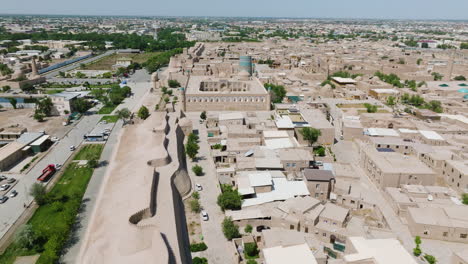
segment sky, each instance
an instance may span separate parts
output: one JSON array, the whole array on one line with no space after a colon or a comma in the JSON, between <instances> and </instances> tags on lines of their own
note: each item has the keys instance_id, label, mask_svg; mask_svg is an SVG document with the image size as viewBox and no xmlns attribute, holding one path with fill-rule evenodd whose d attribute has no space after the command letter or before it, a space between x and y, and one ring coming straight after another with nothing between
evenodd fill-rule
<instances>
[{"instance_id":1,"label":"sky","mask_svg":"<svg viewBox=\"0 0 468 264\"><path fill-rule=\"evenodd\" d=\"M228 0L124 0L0 0L0 14L53 14L76 15L117 15L140 16L208 16L251 17L295 17L318 18L362 18L385 19L443 19L468 20L468 0Z\"/></svg>"}]
</instances>

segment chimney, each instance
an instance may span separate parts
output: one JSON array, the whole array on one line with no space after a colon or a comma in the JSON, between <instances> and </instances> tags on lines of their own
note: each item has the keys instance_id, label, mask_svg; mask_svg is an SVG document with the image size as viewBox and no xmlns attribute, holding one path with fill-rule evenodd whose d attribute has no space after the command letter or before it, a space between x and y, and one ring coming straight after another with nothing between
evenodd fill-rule
<instances>
[{"instance_id":1,"label":"chimney","mask_svg":"<svg viewBox=\"0 0 468 264\"><path fill-rule=\"evenodd\" d=\"M348 191L348 195L350 195L352 187L350 183Z\"/></svg>"}]
</instances>

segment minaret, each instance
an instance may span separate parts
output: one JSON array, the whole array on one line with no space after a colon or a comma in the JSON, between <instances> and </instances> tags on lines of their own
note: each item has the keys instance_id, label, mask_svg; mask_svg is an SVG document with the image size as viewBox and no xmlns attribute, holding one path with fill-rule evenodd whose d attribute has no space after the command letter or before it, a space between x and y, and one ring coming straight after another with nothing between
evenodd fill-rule
<instances>
[{"instance_id":1,"label":"minaret","mask_svg":"<svg viewBox=\"0 0 468 264\"><path fill-rule=\"evenodd\" d=\"M185 93L185 89L184 87L180 87L181 98L182 110L183 111L185 112L186 110L186 102Z\"/></svg>"},{"instance_id":2,"label":"minaret","mask_svg":"<svg viewBox=\"0 0 468 264\"><path fill-rule=\"evenodd\" d=\"M39 76L36 63L35 59L33 56L31 66L32 72L31 77L37 77Z\"/></svg>"}]
</instances>

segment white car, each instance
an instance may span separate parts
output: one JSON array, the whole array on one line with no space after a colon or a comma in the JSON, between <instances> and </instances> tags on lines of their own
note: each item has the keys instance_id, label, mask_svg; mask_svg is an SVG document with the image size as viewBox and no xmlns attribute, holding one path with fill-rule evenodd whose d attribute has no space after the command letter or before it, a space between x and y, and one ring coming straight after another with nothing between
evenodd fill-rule
<instances>
[{"instance_id":1,"label":"white car","mask_svg":"<svg viewBox=\"0 0 468 264\"><path fill-rule=\"evenodd\" d=\"M10 193L9 197L13 198L17 196L18 194L19 193L15 190L14 190Z\"/></svg>"},{"instance_id":2,"label":"white car","mask_svg":"<svg viewBox=\"0 0 468 264\"><path fill-rule=\"evenodd\" d=\"M202 211L201 214L203 222L204 221L208 221L209 219L208 215L206 211Z\"/></svg>"},{"instance_id":3,"label":"white car","mask_svg":"<svg viewBox=\"0 0 468 264\"><path fill-rule=\"evenodd\" d=\"M4 184L0 186L0 191L4 191L8 189L10 186L9 184Z\"/></svg>"},{"instance_id":4,"label":"white car","mask_svg":"<svg viewBox=\"0 0 468 264\"><path fill-rule=\"evenodd\" d=\"M51 140L53 142L58 142L59 140L59 138L57 137L52 137Z\"/></svg>"},{"instance_id":5,"label":"white car","mask_svg":"<svg viewBox=\"0 0 468 264\"><path fill-rule=\"evenodd\" d=\"M57 163L56 165L55 163L55 169L58 170L62 167L62 165Z\"/></svg>"},{"instance_id":6,"label":"white car","mask_svg":"<svg viewBox=\"0 0 468 264\"><path fill-rule=\"evenodd\" d=\"M76 147L73 145L71 146L70 147L70 151L75 151Z\"/></svg>"},{"instance_id":7,"label":"white car","mask_svg":"<svg viewBox=\"0 0 468 264\"><path fill-rule=\"evenodd\" d=\"M201 185L197 183L195 186L197 191L202 191L203 189Z\"/></svg>"}]
</instances>

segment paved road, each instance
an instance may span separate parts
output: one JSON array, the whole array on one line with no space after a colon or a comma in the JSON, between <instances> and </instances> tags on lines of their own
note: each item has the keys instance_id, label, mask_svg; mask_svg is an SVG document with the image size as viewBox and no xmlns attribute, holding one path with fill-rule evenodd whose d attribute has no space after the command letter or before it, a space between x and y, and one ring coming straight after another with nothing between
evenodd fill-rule
<instances>
[{"instance_id":1,"label":"paved road","mask_svg":"<svg viewBox=\"0 0 468 264\"><path fill-rule=\"evenodd\" d=\"M60 70L61 71L64 72L72 70L79 67L81 63L82 64L86 64L100 59L106 56L108 56L115 53L117 51L113 50L109 50L104 53L97 56L92 57L75 63L61 68L55 70L47 73L44 73L42 76L46 77L47 79L52 78L58 75Z\"/></svg>"},{"instance_id":2,"label":"paved road","mask_svg":"<svg viewBox=\"0 0 468 264\"><path fill-rule=\"evenodd\" d=\"M28 194L31 186L35 183L43 168L50 164L58 163L62 164L74 153L68 149L71 145L78 146L83 142L83 135L89 133L98 123L103 115L91 115L89 116L84 116L72 130L68 134L52 147L51 151L26 174L19 177L19 181L13 189L18 191L18 196L10 199L5 203L0 205L0 239L4 235L11 226L20 216L24 210L24 203L28 204L32 202L33 198ZM129 84L134 94L132 98L127 98L117 109L125 107L132 109L150 86L148 82L150 76L143 70L136 72L131 78Z\"/></svg>"},{"instance_id":3,"label":"paved road","mask_svg":"<svg viewBox=\"0 0 468 264\"><path fill-rule=\"evenodd\" d=\"M85 236L87 227L91 218L93 210L96 205L98 195L108 166L107 165L110 159L122 128L122 121L118 121L114 127L101 155L100 161L102 165L95 170L84 195L80 214L78 216L74 232L65 253L61 259L62 263L74 263L79 254L82 243L82 238ZM151 88L148 82L150 75L143 71L137 71L129 80L129 85L131 88L134 95L130 98L125 99L123 103L117 107L115 111L122 108L128 108L132 111L135 111L138 106L141 99L147 91Z\"/></svg>"},{"instance_id":4,"label":"paved road","mask_svg":"<svg viewBox=\"0 0 468 264\"><path fill-rule=\"evenodd\" d=\"M83 135L91 131L100 120L101 116L94 115L92 116L84 116L82 119L68 134L52 147L51 151L26 174L19 177L19 183L13 188L19 192L18 197L11 198L5 203L0 205L0 237L2 237L16 220L20 217L24 210L24 203L29 204L34 199L28 193L31 186L35 183L42 170L49 164L59 163L62 164L74 153L68 148L72 145L79 146L83 140Z\"/></svg>"},{"instance_id":5,"label":"paved road","mask_svg":"<svg viewBox=\"0 0 468 264\"><path fill-rule=\"evenodd\" d=\"M53 78L48 78L48 82L56 83L71 84L78 84L76 85L85 84L83 83L87 82L90 84L102 84L109 83L107 82L113 83L117 82L117 78L107 79L84 78L61 78L51 77Z\"/></svg>"},{"instance_id":6,"label":"paved road","mask_svg":"<svg viewBox=\"0 0 468 264\"><path fill-rule=\"evenodd\" d=\"M210 148L207 142L207 131L205 126L199 124L198 119L200 113L187 113L187 115L192 121L194 125L193 129L198 129L199 133L200 143L199 156L202 157L197 163L202 166L205 173L204 175L198 177L193 175L190 168L195 164L189 160L188 167L193 183L198 183L202 185L203 189L200 193L200 199L202 207L209 214L209 221L202 221L201 224L204 240L208 247L206 251L200 253L199 255L207 258L209 263L219 263L230 264L230 260L234 259L234 252L230 246L230 242L224 236L221 225L225 215L221 210L217 204L217 198L221 191L218 182L215 165L210 156Z\"/></svg>"}]
</instances>

